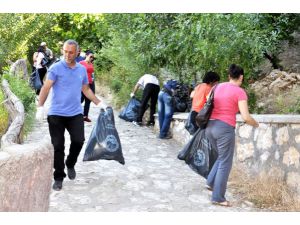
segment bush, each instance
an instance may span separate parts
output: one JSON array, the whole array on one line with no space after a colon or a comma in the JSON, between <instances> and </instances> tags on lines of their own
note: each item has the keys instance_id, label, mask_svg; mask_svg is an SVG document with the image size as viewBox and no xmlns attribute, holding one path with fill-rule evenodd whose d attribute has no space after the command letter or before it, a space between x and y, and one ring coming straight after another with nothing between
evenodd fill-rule
<instances>
[{"instance_id":1,"label":"bush","mask_svg":"<svg viewBox=\"0 0 300 225\"><path fill-rule=\"evenodd\" d=\"M107 85L111 89L114 94L114 102L115 106L119 108L126 104L128 102L130 94L139 78L143 75L143 72L136 72L139 69L133 69L134 65L129 69L116 66L113 67L108 71L95 72L99 74L100 75L96 77L100 79L97 80L102 84ZM143 92L139 91L136 94L139 99L140 98L142 93ZM136 70L134 73L133 70Z\"/></svg>"},{"instance_id":2,"label":"bush","mask_svg":"<svg viewBox=\"0 0 300 225\"><path fill-rule=\"evenodd\" d=\"M35 101L36 96L34 91L29 87L28 82L23 79L17 77L13 77L7 74L4 74L3 77L5 79L9 82L10 88L13 93L19 98L24 106L25 114L25 119L24 130L25 134L29 132L32 126L34 119L34 114L36 110Z\"/></svg>"},{"instance_id":3,"label":"bush","mask_svg":"<svg viewBox=\"0 0 300 225\"><path fill-rule=\"evenodd\" d=\"M5 99L4 100L4 95L1 90L0 93L0 137L5 133L8 125L8 119L9 121L8 114L8 113L5 107L4 106L3 102Z\"/></svg>"},{"instance_id":4,"label":"bush","mask_svg":"<svg viewBox=\"0 0 300 225\"><path fill-rule=\"evenodd\" d=\"M249 88L246 89L248 97L248 101L249 109L250 113L254 114L258 114L262 113L263 109L263 108L257 106L257 97L254 91Z\"/></svg>"}]
</instances>

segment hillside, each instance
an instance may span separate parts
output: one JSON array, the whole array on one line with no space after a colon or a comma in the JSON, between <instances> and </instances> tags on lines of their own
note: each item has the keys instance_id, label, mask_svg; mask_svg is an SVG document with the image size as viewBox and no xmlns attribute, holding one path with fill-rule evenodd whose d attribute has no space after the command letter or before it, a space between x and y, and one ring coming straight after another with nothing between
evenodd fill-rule
<instances>
[{"instance_id":1,"label":"hillside","mask_svg":"<svg viewBox=\"0 0 300 225\"><path fill-rule=\"evenodd\" d=\"M300 114L300 73L290 73L283 71L278 70L274 70L263 78L250 85L251 88L254 92L257 98L257 107L259 108L259 112L269 114Z\"/></svg>"}]
</instances>

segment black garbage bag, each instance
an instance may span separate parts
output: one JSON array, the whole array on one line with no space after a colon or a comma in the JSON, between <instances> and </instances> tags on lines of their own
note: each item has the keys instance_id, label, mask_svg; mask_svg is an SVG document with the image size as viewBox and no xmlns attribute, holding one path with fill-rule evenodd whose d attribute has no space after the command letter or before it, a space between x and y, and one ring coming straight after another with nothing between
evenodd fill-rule
<instances>
[{"instance_id":1,"label":"black garbage bag","mask_svg":"<svg viewBox=\"0 0 300 225\"><path fill-rule=\"evenodd\" d=\"M96 124L93 128L92 132L87 143L84 156L83 161L92 161L101 159L110 160L114 160L124 165L125 164L124 157L123 157L121 144L118 133L115 127L115 124L113 110L111 107L107 107L105 112L102 108L97 120Z\"/></svg>"},{"instance_id":2,"label":"black garbage bag","mask_svg":"<svg viewBox=\"0 0 300 225\"><path fill-rule=\"evenodd\" d=\"M179 83L176 88L174 98L175 105L174 112L185 112L190 110L191 103L190 94L190 89L189 85L183 84L184 83Z\"/></svg>"},{"instance_id":3,"label":"black garbage bag","mask_svg":"<svg viewBox=\"0 0 300 225\"><path fill-rule=\"evenodd\" d=\"M126 121L133 122L131 121L136 121L138 114L139 109L141 105L141 101L134 97L132 97L129 101L127 105L121 112L119 115L120 118L125 120Z\"/></svg>"},{"instance_id":4,"label":"black garbage bag","mask_svg":"<svg viewBox=\"0 0 300 225\"><path fill-rule=\"evenodd\" d=\"M198 129L194 136L192 138L184 147L179 153L178 155L178 159L183 160L188 164L191 169L206 179L211 169L217 158L217 153L212 147L205 135L205 129Z\"/></svg>"},{"instance_id":5,"label":"black garbage bag","mask_svg":"<svg viewBox=\"0 0 300 225\"><path fill-rule=\"evenodd\" d=\"M29 83L31 87L35 90L40 90L42 86L42 82L41 82L39 74L37 68L30 76Z\"/></svg>"},{"instance_id":6,"label":"black garbage bag","mask_svg":"<svg viewBox=\"0 0 300 225\"><path fill-rule=\"evenodd\" d=\"M192 110L189 114L187 119L185 123L185 129L191 134L189 135L194 135L196 131L197 131L199 127L195 124L192 121L194 120L195 122L195 117L197 113L193 111Z\"/></svg>"}]
</instances>

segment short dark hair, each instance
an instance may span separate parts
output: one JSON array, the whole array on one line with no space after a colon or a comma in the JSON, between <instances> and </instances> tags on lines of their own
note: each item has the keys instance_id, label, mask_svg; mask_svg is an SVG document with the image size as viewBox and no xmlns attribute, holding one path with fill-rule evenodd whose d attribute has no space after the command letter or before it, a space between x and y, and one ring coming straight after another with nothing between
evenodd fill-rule
<instances>
[{"instance_id":1,"label":"short dark hair","mask_svg":"<svg viewBox=\"0 0 300 225\"><path fill-rule=\"evenodd\" d=\"M37 52L43 52L44 54L45 50L45 46L39 46Z\"/></svg>"},{"instance_id":2,"label":"short dark hair","mask_svg":"<svg viewBox=\"0 0 300 225\"><path fill-rule=\"evenodd\" d=\"M87 56L91 54L93 54L95 53L91 50L87 50L85 51L86 55Z\"/></svg>"},{"instance_id":3,"label":"short dark hair","mask_svg":"<svg viewBox=\"0 0 300 225\"><path fill-rule=\"evenodd\" d=\"M229 67L228 72L229 76L233 79L237 79L242 75L244 75L244 71L243 68L235 64L231 64Z\"/></svg>"},{"instance_id":4,"label":"short dark hair","mask_svg":"<svg viewBox=\"0 0 300 225\"><path fill-rule=\"evenodd\" d=\"M208 72L204 75L204 76L202 80L203 80L203 84L204 83L210 84L220 80L220 77L216 72L210 71Z\"/></svg>"}]
</instances>

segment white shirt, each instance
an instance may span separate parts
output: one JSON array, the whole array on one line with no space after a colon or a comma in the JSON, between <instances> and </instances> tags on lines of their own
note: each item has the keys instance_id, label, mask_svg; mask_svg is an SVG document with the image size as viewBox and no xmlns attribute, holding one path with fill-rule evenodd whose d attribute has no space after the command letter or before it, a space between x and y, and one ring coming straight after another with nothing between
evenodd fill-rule
<instances>
[{"instance_id":1,"label":"white shirt","mask_svg":"<svg viewBox=\"0 0 300 225\"><path fill-rule=\"evenodd\" d=\"M41 64L42 59L45 57L43 53L42 52L38 52L38 53L35 66L36 66L37 69L43 68L43 66Z\"/></svg>"},{"instance_id":2,"label":"white shirt","mask_svg":"<svg viewBox=\"0 0 300 225\"><path fill-rule=\"evenodd\" d=\"M159 83L158 79L154 76L150 74L146 74L144 75L139 79L138 84L142 86L142 88L145 88L148 83L153 83L151 84L159 85Z\"/></svg>"}]
</instances>

